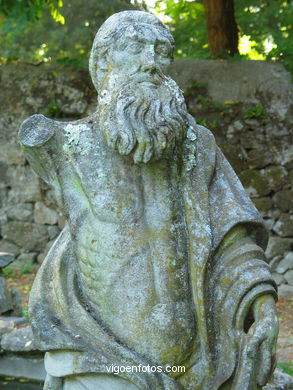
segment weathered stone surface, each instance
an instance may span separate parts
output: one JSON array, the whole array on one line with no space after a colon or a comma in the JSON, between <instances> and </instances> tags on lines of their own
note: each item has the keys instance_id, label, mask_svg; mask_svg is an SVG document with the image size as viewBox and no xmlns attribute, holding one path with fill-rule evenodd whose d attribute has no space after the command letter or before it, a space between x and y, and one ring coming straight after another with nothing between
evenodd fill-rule
<instances>
[{"instance_id":1,"label":"weathered stone surface","mask_svg":"<svg viewBox=\"0 0 293 390\"><path fill-rule=\"evenodd\" d=\"M272 162L271 151L267 148L265 149L253 149L248 151L247 154L247 162L248 168L254 169L257 168L261 168L265 167Z\"/></svg>"},{"instance_id":2,"label":"weathered stone surface","mask_svg":"<svg viewBox=\"0 0 293 390\"><path fill-rule=\"evenodd\" d=\"M15 256L13 254L5 252L0 252L0 269L5 267L12 263L15 259Z\"/></svg>"},{"instance_id":3,"label":"weathered stone surface","mask_svg":"<svg viewBox=\"0 0 293 390\"><path fill-rule=\"evenodd\" d=\"M293 249L293 239L289 238L271 237L269 239L268 246L266 250L266 255L268 259L271 259L278 255L280 255Z\"/></svg>"},{"instance_id":4,"label":"weathered stone surface","mask_svg":"<svg viewBox=\"0 0 293 390\"><path fill-rule=\"evenodd\" d=\"M284 277L288 284L292 286L293 286L293 269L290 270L286 272L285 271Z\"/></svg>"},{"instance_id":5,"label":"weathered stone surface","mask_svg":"<svg viewBox=\"0 0 293 390\"><path fill-rule=\"evenodd\" d=\"M0 358L0 375L6 377L25 378L30 379L36 381L44 381L46 374L44 366L43 357L37 357L31 358L14 355L2 355Z\"/></svg>"},{"instance_id":6,"label":"weathered stone surface","mask_svg":"<svg viewBox=\"0 0 293 390\"><path fill-rule=\"evenodd\" d=\"M8 198L10 203L27 202L33 202L38 200L41 198L39 180L35 174L26 166L12 166L8 168L7 175L9 184L12 188L9 193Z\"/></svg>"},{"instance_id":7,"label":"weathered stone surface","mask_svg":"<svg viewBox=\"0 0 293 390\"><path fill-rule=\"evenodd\" d=\"M264 176L267 180L270 190L274 191L275 192L281 189L284 183L287 173L286 169L284 167L280 166L275 166L268 168L264 169L263 174Z\"/></svg>"},{"instance_id":8,"label":"weathered stone surface","mask_svg":"<svg viewBox=\"0 0 293 390\"><path fill-rule=\"evenodd\" d=\"M25 222L15 221L11 221L6 224L3 228L3 235L5 239L10 241L27 251L42 251L45 247L49 239L48 232L46 226L40 224Z\"/></svg>"},{"instance_id":9,"label":"weathered stone surface","mask_svg":"<svg viewBox=\"0 0 293 390\"><path fill-rule=\"evenodd\" d=\"M249 169L251 170L246 170L240 173L239 177L249 196L254 197L261 197L269 193L271 191L270 190L267 179L260 174L257 170L253 170Z\"/></svg>"},{"instance_id":10,"label":"weathered stone surface","mask_svg":"<svg viewBox=\"0 0 293 390\"><path fill-rule=\"evenodd\" d=\"M171 70L171 76L178 82L180 87L184 90L196 82L200 82L207 86L210 95L213 100L221 102L230 101L236 102L241 101L251 102L253 104L258 104L263 102L258 97L262 96L271 97L267 107L268 111L274 112L279 118L279 115L286 116L290 109L292 100L291 75L279 64L272 65L261 61L249 61L228 63L230 61L190 60L182 60L174 63ZM235 80L239 80L238 88L235 88ZM210 72L206 71L209 66Z\"/></svg>"},{"instance_id":11,"label":"weathered stone surface","mask_svg":"<svg viewBox=\"0 0 293 390\"><path fill-rule=\"evenodd\" d=\"M275 256L269 263L271 270L274 271L276 270L276 268L280 262L283 258L283 256L281 255L277 255L279 256Z\"/></svg>"},{"instance_id":12,"label":"weathered stone surface","mask_svg":"<svg viewBox=\"0 0 293 390\"><path fill-rule=\"evenodd\" d=\"M3 163L11 165L13 164L20 165L24 165L25 163L25 158L17 143L15 142L16 140L13 141L9 140L8 142L4 144L0 144L0 161Z\"/></svg>"},{"instance_id":13,"label":"weathered stone surface","mask_svg":"<svg viewBox=\"0 0 293 390\"><path fill-rule=\"evenodd\" d=\"M273 227L273 226L275 223L275 219L274 219L268 218L270 219L264 219L264 223L267 230L270 231ZM266 212L262 212L263 217L267 216L266 215ZM270 214L270 212L267 213Z\"/></svg>"},{"instance_id":14,"label":"weathered stone surface","mask_svg":"<svg viewBox=\"0 0 293 390\"><path fill-rule=\"evenodd\" d=\"M8 218L12 220L27 221L32 221L33 217L33 207L32 203L18 203L20 204L15 204L11 205L6 208L7 216Z\"/></svg>"},{"instance_id":15,"label":"weathered stone surface","mask_svg":"<svg viewBox=\"0 0 293 390\"><path fill-rule=\"evenodd\" d=\"M4 321L0 319L0 338L3 334L11 332L14 328L14 322L12 321Z\"/></svg>"},{"instance_id":16,"label":"weathered stone surface","mask_svg":"<svg viewBox=\"0 0 293 390\"><path fill-rule=\"evenodd\" d=\"M2 252L6 252L11 253L15 255L18 255L20 252L20 248L16 245L11 242L8 241L3 239L0 239L0 251Z\"/></svg>"},{"instance_id":17,"label":"weathered stone surface","mask_svg":"<svg viewBox=\"0 0 293 390\"><path fill-rule=\"evenodd\" d=\"M38 350L35 346L32 330L30 325L27 326L22 328L16 329L9 333L3 336L1 342L1 348L6 351L15 352L25 352Z\"/></svg>"},{"instance_id":18,"label":"weathered stone surface","mask_svg":"<svg viewBox=\"0 0 293 390\"><path fill-rule=\"evenodd\" d=\"M35 114L22 124L19 135L22 147L28 160L37 173L56 190L60 207L68 222L43 263L30 297L30 314L38 340L50 351L46 356L46 367L53 377L65 377L65 388L78 380L73 374L100 373L100 361L137 361L141 355L147 361L157 361L162 365L196 359L202 364L195 377L191 370L184 377L183 389L213 388L212 381L217 389L233 376L230 367L245 367L236 379L238 388L246 387L247 382L256 383L255 371L247 367L260 366L264 376L265 369L258 357L241 352L238 332L234 332L234 319L243 323L242 313L253 312L257 329L261 327L263 334L252 330L257 345L266 337L277 337L277 323L275 301L276 289L260 248L267 237L260 227L261 219L224 156L220 153L212 136L204 127L197 125L187 111L181 91L175 82L164 73L170 64L173 44L173 37L157 18L144 12L123 12L110 17L96 35L90 60L90 72L98 94L97 110L92 117L70 122L58 122ZM132 387L175 390L181 385L174 376L148 374L128 377ZM266 179L259 171L246 170L242 177L252 195L263 197L271 191ZM245 147L223 142L224 152L234 164L246 156ZM87 387L91 390L104 386L104 382L96 375ZM267 357L272 354L273 344L263 344ZM209 344L205 335L213 335L213 345ZM251 228L258 227L258 234L247 229L248 223ZM255 118L245 123L260 125ZM125 388L121 378L116 378L117 383ZM259 143L264 140L262 127ZM106 390L115 387L107 383ZM220 366L219 378L215 375Z\"/></svg>"},{"instance_id":19,"label":"weathered stone surface","mask_svg":"<svg viewBox=\"0 0 293 390\"><path fill-rule=\"evenodd\" d=\"M289 270L293 269L293 252L289 252L283 259L284 260L281 260L276 268L276 271L281 274L283 274L288 270Z\"/></svg>"},{"instance_id":20,"label":"weathered stone surface","mask_svg":"<svg viewBox=\"0 0 293 390\"><path fill-rule=\"evenodd\" d=\"M8 311L13 309L13 303L11 293L8 289L5 278L2 276L0 276L0 314L5 313Z\"/></svg>"},{"instance_id":21,"label":"weathered stone surface","mask_svg":"<svg viewBox=\"0 0 293 390\"><path fill-rule=\"evenodd\" d=\"M232 144L236 144L239 142L241 134L241 132L244 128L244 124L239 120L234 121L236 122L231 123L228 127L228 129L226 135L228 141Z\"/></svg>"},{"instance_id":22,"label":"weathered stone surface","mask_svg":"<svg viewBox=\"0 0 293 390\"><path fill-rule=\"evenodd\" d=\"M284 237L289 237L293 236L293 215L286 214L282 214L276 223L273 228L274 232L276 232L279 236Z\"/></svg>"},{"instance_id":23,"label":"weathered stone surface","mask_svg":"<svg viewBox=\"0 0 293 390\"><path fill-rule=\"evenodd\" d=\"M48 226L48 231L49 239L52 240L57 237L60 233L60 228L59 230L58 226Z\"/></svg>"},{"instance_id":24,"label":"weathered stone surface","mask_svg":"<svg viewBox=\"0 0 293 390\"><path fill-rule=\"evenodd\" d=\"M274 205L282 211L285 212L292 210L293 210L293 191L291 190L284 190L276 193L273 197L273 201Z\"/></svg>"},{"instance_id":25,"label":"weathered stone surface","mask_svg":"<svg viewBox=\"0 0 293 390\"><path fill-rule=\"evenodd\" d=\"M286 298L293 298L293 286L285 284L282 284L278 289L278 293L279 297Z\"/></svg>"},{"instance_id":26,"label":"weathered stone surface","mask_svg":"<svg viewBox=\"0 0 293 390\"><path fill-rule=\"evenodd\" d=\"M45 206L44 204L40 202L36 202L35 206L34 215L34 220L36 223L43 224L55 225L58 221L58 213L54 210Z\"/></svg>"},{"instance_id":27,"label":"weathered stone surface","mask_svg":"<svg viewBox=\"0 0 293 390\"><path fill-rule=\"evenodd\" d=\"M265 197L263 198L257 198L253 199L253 201L255 205L258 210L265 214L271 209L272 205L272 200L269 198Z\"/></svg>"},{"instance_id":28,"label":"weathered stone surface","mask_svg":"<svg viewBox=\"0 0 293 390\"><path fill-rule=\"evenodd\" d=\"M273 376L272 380L264 387L263 386L263 390L292 390L293 386L293 380L292 376L289 375L282 371L278 369L276 369Z\"/></svg>"},{"instance_id":29,"label":"weathered stone surface","mask_svg":"<svg viewBox=\"0 0 293 390\"><path fill-rule=\"evenodd\" d=\"M249 130L244 133L242 133L240 141L243 147L247 148L248 149L266 149L267 145L266 144L266 139L264 135L258 131L259 125L259 124L256 120L253 125L254 129L253 131Z\"/></svg>"},{"instance_id":30,"label":"weathered stone surface","mask_svg":"<svg viewBox=\"0 0 293 390\"><path fill-rule=\"evenodd\" d=\"M17 316L0 316L0 321L7 322L13 322L13 326L15 327L19 325L21 325L27 322L25 318L20 316L16 317Z\"/></svg>"},{"instance_id":31,"label":"weathered stone surface","mask_svg":"<svg viewBox=\"0 0 293 390\"><path fill-rule=\"evenodd\" d=\"M276 272L274 272L273 271L272 276L274 280L278 286L284 283L286 283L286 281L283 275L280 274Z\"/></svg>"},{"instance_id":32,"label":"weathered stone surface","mask_svg":"<svg viewBox=\"0 0 293 390\"><path fill-rule=\"evenodd\" d=\"M22 264L32 262L34 262L37 256L37 252L30 252L28 253L22 253L18 256L16 261Z\"/></svg>"},{"instance_id":33,"label":"weathered stone surface","mask_svg":"<svg viewBox=\"0 0 293 390\"><path fill-rule=\"evenodd\" d=\"M40 253L37 257L37 262L40 264L42 264L44 260L48 253L55 241L54 239L50 241L49 241L46 246L43 252Z\"/></svg>"}]
</instances>

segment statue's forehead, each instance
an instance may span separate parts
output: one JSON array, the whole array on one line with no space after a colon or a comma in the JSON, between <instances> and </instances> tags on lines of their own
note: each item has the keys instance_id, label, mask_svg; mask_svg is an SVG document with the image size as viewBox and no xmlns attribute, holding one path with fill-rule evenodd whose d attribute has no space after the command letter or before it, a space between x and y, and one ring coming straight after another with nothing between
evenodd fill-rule
<instances>
[{"instance_id":1,"label":"statue's forehead","mask_svg":"<svg viewBox=\"0 0 293 390\"><path fill-rule=\"evenodd\" d=\"M130 39L142 41L153 40L166 41L170 43L170 33L166 29L155 26L149 24L139 23L135 24L134 24L126 26L125 31L124 29L123 39Z\"/></svg>"}]
</instances>

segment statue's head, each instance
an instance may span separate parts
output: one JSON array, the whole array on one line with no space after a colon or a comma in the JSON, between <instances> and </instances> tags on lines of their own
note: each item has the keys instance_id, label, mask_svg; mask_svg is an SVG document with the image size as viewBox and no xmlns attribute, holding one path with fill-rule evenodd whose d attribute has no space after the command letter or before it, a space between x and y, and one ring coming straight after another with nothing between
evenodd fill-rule
<instances>
[{"instance_id":1,"label":"statue's head","mask_svg":"<svg viewBox=\"0 0 293 390\"><path fill-rule=\"evenodd\" d=\"M90 71L93 83L98 91L102 87L103 79L112 71L118 72L124 74L124 78L128 76L135 75L139 72L149 72L157 70L158 72L170 64L172 59L174 46L174 40L166 26L155 16L146 12L140 11L125 11L114 14L105 21L97 33L92 48L90 60Z\"/></svg>"},{"instance_id":2,"label":"statue's head","mask_svg":"<svg viewBox=\"0 0 293 390\"><path fill-rule=\"evenodd\" d=\"M165 75L166 70L172 61L174 45L174 41L166 26L154 15L141 11L125 11L113 15L104 22L95 37L90 58L90 71L93 82L98 92L98 109L100 128L104 135L109 146L124 155L133 154L134 162L147 162L153 158L158 159L168 151L174 149L175 144L182 141L185 136L187 127L187 115L183 95L175 82L169 77Z\"/></svg>"}]
</instances>

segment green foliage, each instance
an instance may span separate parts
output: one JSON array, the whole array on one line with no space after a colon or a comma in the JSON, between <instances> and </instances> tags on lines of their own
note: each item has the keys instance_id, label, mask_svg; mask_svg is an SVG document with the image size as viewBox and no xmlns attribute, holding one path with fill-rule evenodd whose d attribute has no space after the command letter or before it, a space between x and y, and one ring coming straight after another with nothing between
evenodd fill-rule
<instances>
[{"instance_id":1,"label":"green foliage","mask_svg":"<svg viewBox=\"0 0 293 390\"><path fill-rule=\"evenodd\" d=\"M293 363L291 362L279 362L277 365L277 367L289 375L293 376Z\"/></svg>"},{"instance_id":2,"label":"green foliage","mask_svg":"<svg viewBox=\"0 0 293 390\"><path fill-rule=\"evenodd\" d=\"M277 0L234 0L236 21L239 27L241 37L249 43L248 51L241 55L232 57L234 60L245 59L267 59L282 60L288 70L293 71L293 43L292 34L293 12L293 6L291 1ZM176 42L176 48L175 57L180 58L210 58L208 47L203 1L199 0L190 1L186 0L166 0L164 1L157 1L155 11L160 15L165 18L165 22L169 25Z\"/></svg>"},{"instance_id":3,"label":"green foliage","mask_svg":"<svg viewBox=\"0 0 293 390\"><path fill-rule=\"evenodd\" d=\"M257 104L256 106L250 107L245 110L244 115L243 114L244 119L257 118L264 118L266 115L265 109L263 105L261 104Z\"/></svg>"},{"instance_id":4,"label":"green foliage","mask_svg":"<svg viewBox=\"0 0 293 390\"><path fill-rule=\"evenodd\" d=\"M0 0L0 43L2 59L27 61L34 62L54 60L62 64L80 67L87 67L89 52L96 32L103 21L113 13L127 9L134 9L129 0L113 0L103 1L89 0L85 2L81 0L66 0L59 12L60 0ZM13 4L9 8L6 4Z\"/></svg>"},{"instance_id":5,"label":"green foliage","mask_svg":"<svg viewBox=\"0 0 293 390\"><path fill-rule=\"evenodd\" d=\"M4 275L5 276L10 278L14 278L15 274L15 273L13 269L9 267L6 267L2 269L2 271Z\"/></svg>"},{"instance_id":6,"label":"green foliage","mask_svg":"<svg viewBox=\"0 0 293 390\"><path fill-rule=\"evenodd\" d=\"M207 42L207 34L205 20L204 7L201 0L188 1L184 0L167 0L163 1L156 1L156 7L157 11L161 11L166 18L166 23L170 28L176 44L176 48L175 57L180 58L200 58L205 59L210 57Z\"/></svg>"},{"instance_id":7,"label":"green foliage","mask_svg":"<svg viewBox=\"0 0 293 390\"><path fill-rule=\"evenodd\" d=\"M22 274L27 274L32 272L35 266L34 265L33 261L31 260L27 262L26 263L21 265L20 272Z\"/></svg>"},{"instance_id":8,"label":"green foliage","mask_svg":"<svg viewBox=\"0 0 293 390\"><path fill-rule=\"evenodd\" d=\"M61 118L64 116L62 110L54 98L53 100L51 100L48 106L44 111L44 115L49 117L52 118Z\"/></svg>"},{"instance_id":9,"label":"green foliage","mask_svg":"<svg viewBox=\"0 0 293 390\"><path fill-rule=\"evenodd\" d=\"M28 307L23 307L22 312L23 317L25 318L28 323L30 320L29 312Z\"/></svg>"},{"instance_id":10,"label":"green foliage","mask_svg":"<svg viewBox=\"0 0 293 390\"><path fill-rule=\"evenodd\" d=\"M241 34L250 36L252 41L254 41L254 50L265 56L266 59L275 59L282 60L288 70L293 71L293 42L292 35L293 13L293 5L291 1L277 0L235 0L236 19L240 27Z\"/></svg>"}]
</instances>

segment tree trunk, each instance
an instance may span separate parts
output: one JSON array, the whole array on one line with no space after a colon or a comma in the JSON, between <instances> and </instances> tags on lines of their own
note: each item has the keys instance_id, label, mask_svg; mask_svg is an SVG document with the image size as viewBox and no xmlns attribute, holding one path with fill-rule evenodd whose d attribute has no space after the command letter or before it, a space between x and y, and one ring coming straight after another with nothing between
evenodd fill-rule
<instances>
[{"instance_id":1,"label":"tree trunk","mask_svg":"<svg viewBox=\"0 0 293 390\"><path fill-rule=\"evenodd\" d=\"M212 56L220 58L224 58L228 55L232 56L239 53L238 48L238 28L235 20L234 9L234 0L204 0L209 46Z\"/></svg>"}]
</instances>

